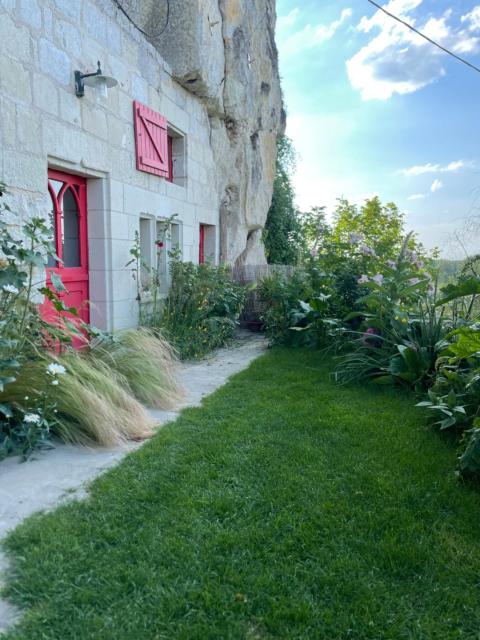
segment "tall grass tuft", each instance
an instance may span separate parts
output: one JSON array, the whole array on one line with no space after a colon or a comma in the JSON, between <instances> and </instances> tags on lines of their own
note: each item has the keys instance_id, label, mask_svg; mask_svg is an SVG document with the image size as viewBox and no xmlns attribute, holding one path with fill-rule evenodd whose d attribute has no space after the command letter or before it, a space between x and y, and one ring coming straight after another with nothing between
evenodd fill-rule
<instances>
[{"instance_id":1,"label":"tall grass tuft","mask_svg":"<svg viewBox=\"0 0 480 640\"><path fill-rule=\"evenodd\" d=\"M112 338L101 339L92 346L91 354L96 361L100 360L120 376L120 380L132 394L143 403L152 408L171 409L182 397L181 389L176 379L176 374L178 367L178 361L173 349L161 335L145 328L121 331Z\"/></svg>"},{"instance_id":2,"label":"tall grass tuft","mask_svg":"<svg viewBox=\"0 0 480 640\"><path fill-rule=\"evenodd\" d=\"M58 386L52 387L52 396L54 400L54 414L48 416L52 431L63 441L81 444L99 444L105 446L114 446L125 443L129 440L139 440L152 436L154 429L153 422L144 407L126 391L126 382L122 380L120 375L102 361L91 356L86 357L77 353L68 353L54 359L66 368L66 373L60 377ZM46 366L51 360L40 358L26 364L20 372L16 381L7 387L1 399L22 406L36 396L40 396L45 389L46 379Z\"/></svg>"}]
</instances>

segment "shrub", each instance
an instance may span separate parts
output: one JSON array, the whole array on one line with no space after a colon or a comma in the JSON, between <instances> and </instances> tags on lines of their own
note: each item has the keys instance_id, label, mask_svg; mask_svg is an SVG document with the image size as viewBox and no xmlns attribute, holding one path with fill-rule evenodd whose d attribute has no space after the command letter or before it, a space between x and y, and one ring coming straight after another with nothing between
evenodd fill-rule
<instances>
[{"instance_id":1,"label":"shrub","mask_svg":"<svg viewBox=\"0 0 480 640\"><path fill-rule=\"evenodd\" d=\"M246 288L232 280L229 268L224 266L216 267L209 264L196 265L190 262L181 262L178 258L173 258L170 265L171 277L171 286L158 324L165 336L183 358L198 358L216 348L224 346L233 338L246 297Z\"/></svg>"},{"instance_id":2,"label":"shrub","mask_svg":"<svg viewBox=\"0 0 480 640\"><path fill-rule=\"evenodd\" d=\"M265 333L271 344L286 344L295 345L303 340L303 336L298 336L291 329L298 324L295 315L300 309L300 300L309 300L314 294L308 272L301 270L296 270L290 275L276 273L262 280L259 286L259 297L265 309L261 317Z\"/></svg>"}]
</instances>

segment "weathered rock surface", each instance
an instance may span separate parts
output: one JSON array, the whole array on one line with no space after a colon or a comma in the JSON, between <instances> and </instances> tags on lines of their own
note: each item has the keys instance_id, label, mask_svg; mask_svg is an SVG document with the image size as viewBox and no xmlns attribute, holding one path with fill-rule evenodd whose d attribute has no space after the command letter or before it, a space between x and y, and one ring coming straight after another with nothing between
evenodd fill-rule
<instances>
[{"instance_id":1,"label":"weathered rock surface","mask_svg":"<svg viewBox=\"0 0 480 640\"><path fill-rule=\"evenodd\" d=\"M275 168L277 135L284 130L285 121L278 69L278 61L274 35L276 18L275 0L170 0L170 10L167 24L166 3L155 0L128 0L125 4L147 32L156 35L151 40L171 67L176 80L202 100L209 115L211 128L210 142L218 168L216 179L221 223L221 259L229 263L243 264L264 263L265 259L261 237L271 199Z\"/></svg>"}]
</instances>

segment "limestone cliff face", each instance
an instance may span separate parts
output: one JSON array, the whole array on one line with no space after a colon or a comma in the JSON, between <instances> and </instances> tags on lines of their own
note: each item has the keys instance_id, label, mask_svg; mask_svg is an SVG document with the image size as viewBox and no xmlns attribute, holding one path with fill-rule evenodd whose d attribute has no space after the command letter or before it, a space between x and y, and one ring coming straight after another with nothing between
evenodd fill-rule
<instances>
[{"instance_id":1,"label":"limestone cliff face","mask_svg":"<svg viewBox=\"0 0 480 640\"><path fill-rule=\"evenodd\" d=\"M275 0L170 0L170 12L168 25L163 34L151 40L171 67L176 80L202 100L209 115L211 131L210 142L218 168L217 175L212 177L216 182L221 223L221 259L232 264L264 263L265 259L261 237L271 199L275 168L277 135L284 130L285 120L279 78L277 52L274 36L276 18ZM160 31L165 23L165 3L154 0L129 1L145 29L152 33Z\"/></svg>"}]
</instances>

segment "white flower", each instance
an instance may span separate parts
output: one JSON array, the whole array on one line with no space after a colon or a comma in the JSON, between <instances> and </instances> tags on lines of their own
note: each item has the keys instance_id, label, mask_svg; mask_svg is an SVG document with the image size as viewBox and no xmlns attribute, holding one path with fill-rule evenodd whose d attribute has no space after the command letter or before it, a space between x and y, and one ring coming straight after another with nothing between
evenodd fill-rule
<instances>
[{"instance_id":1,"label":"white flower","mask_svg":"<svg viewBox=\"0 0 480 640\"><path fill-rule=\"evenodd\" d=\"M53 362L48 365L47 369L47 373L50 375L54 376L59 375L63 375L67 372L64 366Z\"/></svg>"},{"instance_id":2,"label":"white flower","mask_svg":"<svg viewBox=\"0 0 480 640\"><path fill-rule=\"evenodd\" d=\"M365 284L369 282L369 279L367 275L363 275L357 280L358 284Z\"/></svg>"},{"instance_id":3,"label":"white flower","mask_svg":"<svg viewBox=\"0 0 480 640\"><path fill-rule=\"evenodd\" d=\"M13 285L9 284L5 285L3 285L2 288L4 292L12 294L18 294L19 292L18 288Z\"/></svg>"},{"instance_id":4,"label":"white flower","mask_svg":"<svg viewBox=\"0 0 480 640\"><path fill-rule=\"evenodd\" d=\"M382 285L384 276L382 274L378 273L371 279L376 283L376 284L380 286Z\"/></svg>"},{"instance_id":5,"label":"white flower","mask_svg":"<svg viewBox=\"0 0 480 640\"><path fill-rule=\"evenodd\" d=\"M56 379L54 379L51 383L52 386L56 386L59 385L59 381Z\"/></svg>"},{"instance_id":6,"label":"white flower","mask_svg":"<svg viewBox=\"0 0 480 640\"><path fill-rule=\"evenodd\" d=\"M37 424L37 426L40 422L41 418L38 414L32 413L26 413L24 416L24 422L28 423Z\"/></svg>"}]
</instances>

